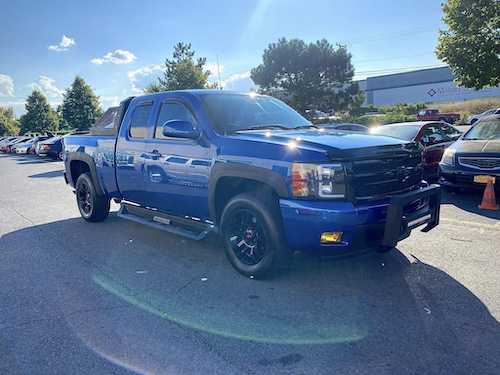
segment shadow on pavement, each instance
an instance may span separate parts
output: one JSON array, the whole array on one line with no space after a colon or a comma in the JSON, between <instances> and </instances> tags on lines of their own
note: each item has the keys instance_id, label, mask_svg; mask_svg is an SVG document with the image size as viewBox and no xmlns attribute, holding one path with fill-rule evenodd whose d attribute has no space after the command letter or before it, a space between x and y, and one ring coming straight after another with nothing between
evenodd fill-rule
<instances>
[{"instance_id":1,"label":"shadow on pavement","mask_svg":"<svg viewBox=\"0 0 500 375\"><path fill-rule=\"evenodd\" d=\"M62 178L63 176L63 169L60 170L42 173L34 175L28 176L30 178L55 178L53 177Z\"/></svg>"},{"instance_id":2,"label":"shadow on pavement","mask_svg":"<svg viewBox=\"0 0 500 375\"><path fill-rule=\"evenodd\" d=\"M483 190L462 189L460 193L442 193L442 204L451 204L463 210L480 215L487 217L496 219L500 219L500 211L498 210L479 209L477 206L481 204L483 197ZM497 205L500 204L500 196L496 196L496 201Z\"/></svg>"},{"instance_id":3,"label":"shadow on pavement","mask_svg":"<svg viewBox=\"0 0 500 375\"><path fill-rule=\"evenodd\" d=\"M271 280L259 281L240 276L230 267L215 235L197 242L119 219L113 212L105 223L89 224L80 219L61 221L4 234L0 239L0 326L5 338L0 344L0 372L8 373L17 366L25 373L70 373L78 368L104 373L132 370L137 373L222 373L282 374L336 373L381 374L497 374L500 367L500 325L481 301L462 284L442 271L414 258L408 259L397 250L384 254L371 254L344 260L310 260L293 266L289 271Z\"/></svg>"}]
</instances>

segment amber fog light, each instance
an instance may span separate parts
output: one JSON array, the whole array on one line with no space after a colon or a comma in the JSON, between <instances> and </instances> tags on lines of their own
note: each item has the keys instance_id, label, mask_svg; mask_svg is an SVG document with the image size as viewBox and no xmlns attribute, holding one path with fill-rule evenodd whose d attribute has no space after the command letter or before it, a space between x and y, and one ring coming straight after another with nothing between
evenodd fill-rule
<instances>
[{"instance_id":1,"label":"amber fog light","mask_svg":"<svg viewBox=\"0 0 500 375\"><path fill-rule=\"evenodd\" d=\"M329 243L333 243L340 242L343 232L323 232L321 236L321 243L325 244Z\"/></svg>"}]
</instances>

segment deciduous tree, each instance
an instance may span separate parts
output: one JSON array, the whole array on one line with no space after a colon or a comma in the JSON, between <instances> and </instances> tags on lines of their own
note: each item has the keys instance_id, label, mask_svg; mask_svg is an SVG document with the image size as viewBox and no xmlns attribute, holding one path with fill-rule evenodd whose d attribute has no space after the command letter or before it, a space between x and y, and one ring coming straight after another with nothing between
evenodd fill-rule
<instances>
[{"instance_id":1,"label":"deciduous tree","mask_svg":"<svg viewBox=\"0 0 500 375\"><path fill-rule=\"evenodd\" d=\"M456 77L459 85L478 90L488 86L497 87L500 83L500 0L448 0L442 4L443 20L448 27L448 30L440 30L438 39L439 43L435 51L438 58L449 65Z\"/></svg>"},{"instance_id":2,"label":"deciduous tree","mask_svg":"<svg viewBox=\"0 0 500 375\"><path fill-rule=\"evenodd\" d=\"M325 39L308 44L298 39L293 39L289 41L285 38L281 38L277 43L273 43L264 51L262 64L251 70L251 78L258 87L260 92L279 97L304 115L308 109L328 109L343 110L354 106L360 106L364 100L364 93L360 91L357 83L352 83L354 69L351 63L351 56L344 47L335 48Z\"/></svg>"},{"instance_id":3,"label":"deciduous tree","mask_svg":"<svg viewBox=\"0 0 500 375\"><path fill-rule=\"evenodd\" d=\"M15 119L14 111L12 107L6 108L0 107L0 136L14 135L18 135L20 130L20 125L19 121Z\"/></svg>"},{"instance_id":4,"label":"deciduous tree","mask_svg":"<svg viewBox=\"0 0 500 375\"><path fill-rule=\"evenodd\" d=\"M21 127L21 134L34 133L45 134L47 131L54 132L58 130L59 123L59 119L56 112L51 108L45 95L37 90L33 90L33 92L27 97L25 107L26 113L20 117Z\"/></svg>"},{"instance_id":5,"label":"deciduous tree","mask_svg":"<svg viewBox=\"0 0 500 375\"><path fill-rule=\"evenodd\" d=\"M84 131L90 129L103 114L103 111L99 103L99 97L96 95L91 87L85 83L84 79L77 75L74 80L70 88L67 88L65 93L63 94L62 113L63 118L71 129Z\"/></svg>"}]
</instances>

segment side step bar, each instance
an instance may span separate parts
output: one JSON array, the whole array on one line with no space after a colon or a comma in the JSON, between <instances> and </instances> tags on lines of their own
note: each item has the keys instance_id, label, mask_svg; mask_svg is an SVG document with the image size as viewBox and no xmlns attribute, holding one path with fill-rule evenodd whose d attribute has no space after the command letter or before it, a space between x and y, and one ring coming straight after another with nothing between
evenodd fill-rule
<instances>
[{"instance_id":1,"label":"side step bar","mask_svg":"<svg viewBox=\"0 0 500 375\"><path fill-rule=\"evenodd\" d=\"M200 240L204 238L211 232L214 227L213 225L203 223L188 219L186 219L156 211L132 205L122 202L119 210L117 214L119 217L130 220L156 228L187 237L196 240Z\"/></svg>"}]
</instances>

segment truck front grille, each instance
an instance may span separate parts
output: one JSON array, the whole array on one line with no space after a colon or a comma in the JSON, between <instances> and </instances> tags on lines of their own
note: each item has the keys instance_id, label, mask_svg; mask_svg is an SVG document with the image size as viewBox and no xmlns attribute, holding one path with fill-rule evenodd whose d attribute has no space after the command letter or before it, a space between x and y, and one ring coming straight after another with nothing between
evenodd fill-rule
<instances>
[{"instance_id":1,"label":"truck front grille","mask_svg":"<svg viewBox=\"0 0 500 375\"><path fill-rule=\"evenodd\" d=\"M419 152L385 156L378 156L368 160L354 160L351 165L351 180L355 198L356 200L379 199L394 194L409 191L417 187L420 183L422 179L422 158Z\"/></svg>"}]
</instances>

